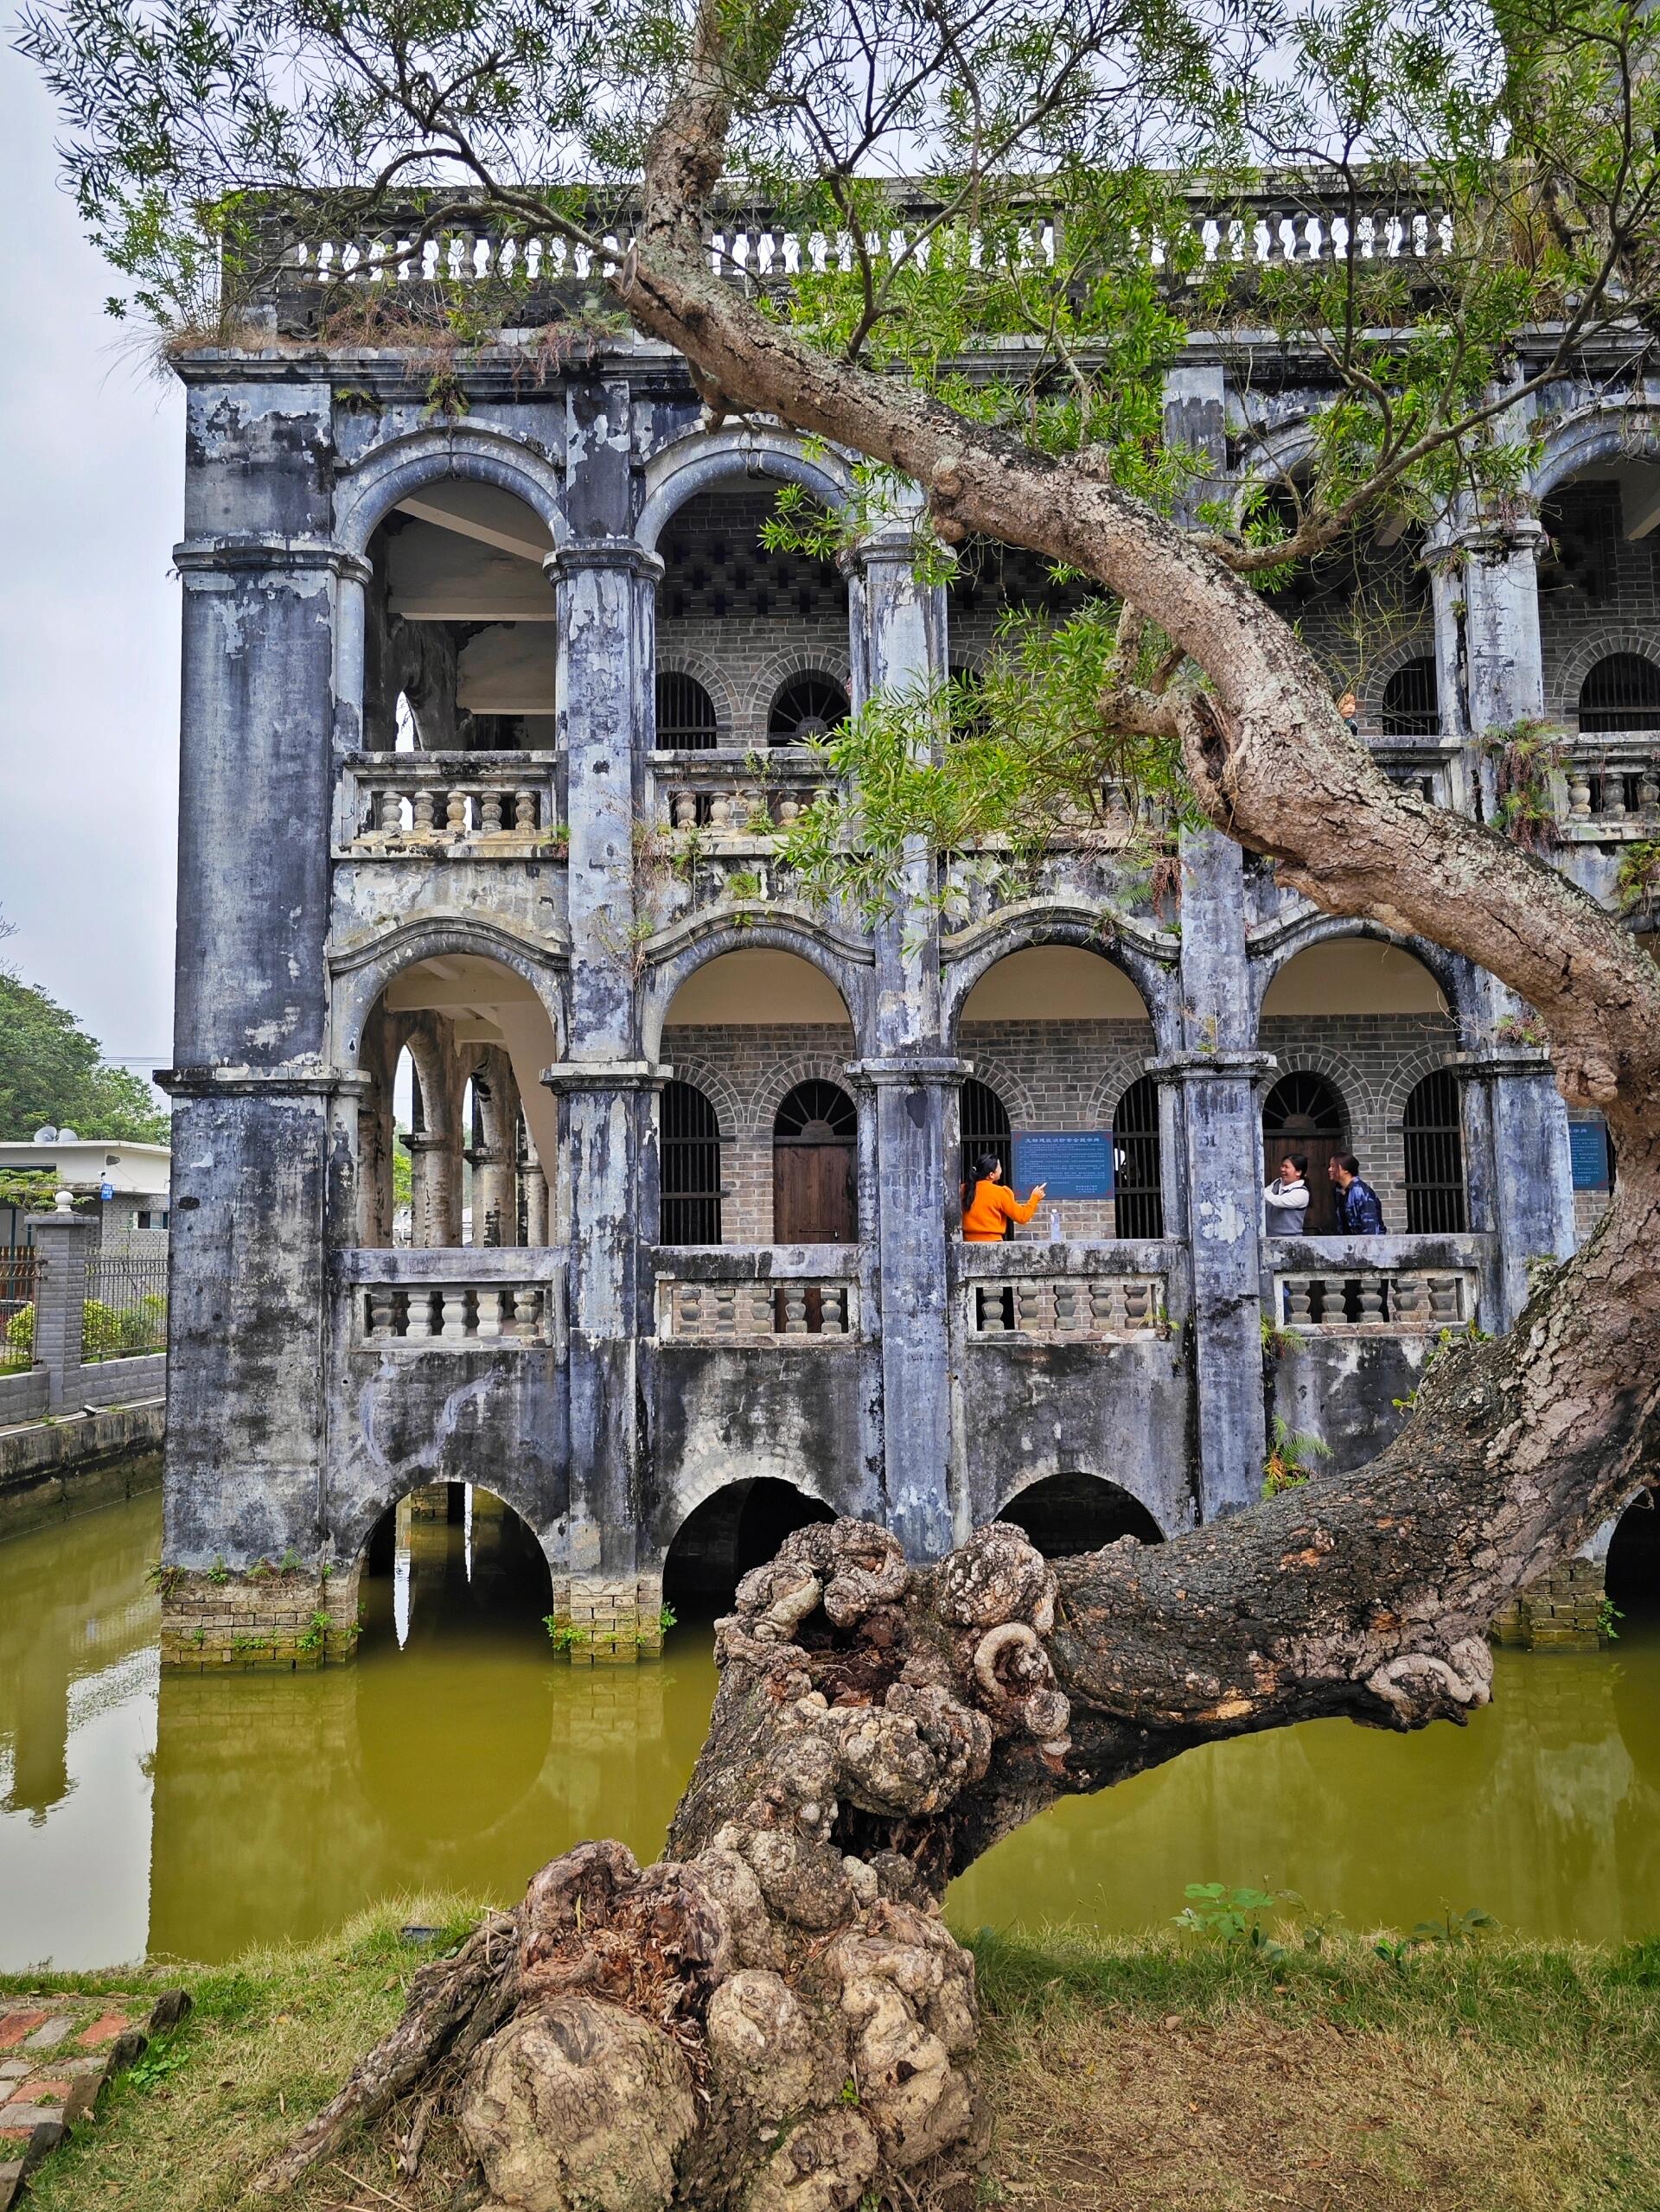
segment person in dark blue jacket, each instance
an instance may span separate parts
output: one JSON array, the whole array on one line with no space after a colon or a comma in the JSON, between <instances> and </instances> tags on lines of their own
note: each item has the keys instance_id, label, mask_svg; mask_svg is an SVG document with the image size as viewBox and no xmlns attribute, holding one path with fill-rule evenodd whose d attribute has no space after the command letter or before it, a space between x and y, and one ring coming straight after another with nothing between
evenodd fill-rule
<instances>
[{"instance_id":1,"label":"person in dark blue jacket","mask_svg":"<svg viewBox=\"0 0 1660 2212\"><path fill-rule=\"evenodd\" d=\"M1339 1233L1356 1237L1385 1234L1381 1203L1375 1190L1360 1177L1360 1163L1354 1155L1333 1156L1329 1163L1329 1174L1334 1188Z\"/></svg>"}]
</instances>

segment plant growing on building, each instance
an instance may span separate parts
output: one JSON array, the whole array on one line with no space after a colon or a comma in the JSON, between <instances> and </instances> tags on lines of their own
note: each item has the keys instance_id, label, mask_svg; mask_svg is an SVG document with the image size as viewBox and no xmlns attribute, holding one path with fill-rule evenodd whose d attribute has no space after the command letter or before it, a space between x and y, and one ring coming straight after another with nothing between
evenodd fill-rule
<instances>
[{"instance_id":1,"label":"plant growing on building","mask_svg":"<svg viewBox=\"0 0 1660 2212\"><path fill-rule=\"evenodd\" d=\"M1497 826L1524 849L1536 852L1548 851L1561 841L1554 779L1560 776L1563 763L1562 732L1555 725L1538 720L1525 720L1484 734L1481 750L1493 765Z\"/></svg>"},{"instance_id":2,"label":"plant growing on building","mask_svg":"<svg viewBox=\"0 0 1660 2212\"><path fill-rule=\"evenodd\" d=\"M544 1617L544 1625L552 1648L556 1654L567 1654L585 1645L589 1640L589 1633L585 1627L567 1621L562 1622L554 1615Z\"/></svg>"},{"instance_id":3,"label":"plant growing on building","mask_svg":"<svg viewBox=\"0 0 1660 2212\"><path fill-rule=\"evenodd\" d=\"M1293 1431L1283 1418L1276 1414L1273 1419L1272 1444L1264 1462L1261 1496L1266 1500L1307 1482L1316 1469L1316 1462L1331 1458L1331 1447L1315 1433Z\"/></svg>"},{"instance_id":4,"label":"plant growing on building","mask_svg":"<svg viewBox=\"0 0 1660 2212\"><path fill-rule=\"evenodd\" d=\"M1615 891L1621 915L1652 921L1660 896L1660 839L1644 839L1625 847L1617 872Z\"/></svg>"}]
</instances>

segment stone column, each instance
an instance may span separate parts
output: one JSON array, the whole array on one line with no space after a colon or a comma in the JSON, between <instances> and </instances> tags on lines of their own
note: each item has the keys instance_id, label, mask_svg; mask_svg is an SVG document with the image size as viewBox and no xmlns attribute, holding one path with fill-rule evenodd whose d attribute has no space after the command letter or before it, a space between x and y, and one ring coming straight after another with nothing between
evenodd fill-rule
<instances>
[{"instance_id":1,"label":"stone column","mask_svg":"<svg viewBox=\"0 0 1660 2212\"><path fill-rule=\"evenodd\" d=\"M500 1146L482 1146L466 1154L473 1167L472 1196L474 1243L478 1246L492 1243L508 1246L517 1243L514 1164L508 1152ZM494 1233L490 1227L492 1214L495 1218Z\"/></svg>"},{"instance_id":2,"label":"stone column","mask_svg":"<svg viewBox=\"0 0 1660 2212\"><path fill-rule=\"evenodd\" d=\"M99 1223L93 1218L72 1212L66 1206L53 1214L29 1216L33 1241L42 1265L34 1300L33 1359L47 1371L49 1408L57 1412L67 1404L80 1404L80 1375L84 1353L83 1339L87 1262L97 1248Z\"/></svg>"},{"instance_id":3,"label":"stone column","mask_svg":"<svg viewBox=\"0 0 1660 2212\"><path fill-rule=\"evenodd\" d=\"M1566 1112L1546 1051L1518 1043L1459 1055L1452 1063L1462 1085L1462 1112L1471 1229L1497 1237L1497 1253L1487 1288L1496 1304L1481 1316L1484 1327L1495 1333L1512 1327L1529 1296L1531 1266L1541 1260L1567 1258L1575 1247L1571 1163ZM1481 977L1497 1004L1521 1004L1492 978Z\"/></svg>"},{"instance_id":4,"label":"stone column","mask_svg":"<svg viewBox=\"0 0 1660 2212\"><path fill-rule=\"evenodd\" d=\"M1188 1239L1192 1282L1193 1364L1203 1515L1208 1520L1239 1509L1259 1496L1265 1447L1259 1253L1261 1148L1257 1087L1274 1064L1256 1052L1247 948L1242 853L1234 843L1209 830L1183 834L1182 952L1184 1050L1153 1063L1152 1072L1180 1089L1185 1221L1166 1223L1168 1232Z\"/></svg>"},{"instance_id":5,"label":"stone column","mask_svg":"<svg viewBox=\"0 0 1660 2212\"><path fill-rule=\"evenodd\" d=\"M884 1479L888 1523L914 1559L936 1559L968 1533L966 1495L953 1445L947 1218L948 1170L956 1118L956 1088L971 1068L948 1054L942 1033L939 924L933 861L917 839L895 906L876 926L875 1029L852 1074L872 1089L876 1126L876 1221L859 1224L864 1240L874 1238L879 1291ZM916 577L912 535L913 494L847 561L855 711L879 692L923 694L947 673L944 592Z\"/></svg>"},{"instance_id":6,"label":"stone column","mask_svg":"<svg viewBox=\"0 0 1660 2212\"><path fill-rule=\"evenodd\" d=\"M1537 601L1537 561L1544 534L1536 519L1523 518L1500 522L1491 519L1472 521L1458 532L1454 541L1462 556L1465 694L1467 728L1478 737L1491 730L1543 714L1542 666Z\"/></svg>"},{"instance_id":7,"label":"stone column","mask_svg":"<svg viewBox=\"0 0 1660 2212\"><path fill-rule=\"evenodd\" d=\"M460 1154L454 1138L441 1132L418 1131L405 1133L399 1139L410 1154L412 1169L412 1244L415 1248L454 1249L460 1243Z\"/></svg>"},{"instance_id":8,"label":"stone column","mask_svg":"<svg viewBox=\"0 0 1660 2212\"><path fill-rule=\"evenodd\" d=\"M175 557L184 584L175 1065L163 1080L173 1096L169 1344L163 1561L183 1571L169 1598L163 1651L174 1659L192 1576L222 1562L233 1574L291 1554L302 1564L278 1598L265 1578L246 1584L248 1639L270 1613L273 1656L290 1653L312 1612L328 1610L321 1577L329 1344L326 1254L340 1077L329 1066L329 836L337 770L335 648L339 589L367 571L329 542L334 466L331 392L327 384L244 381L217 366L188 373L185 540Z\"/></svg>"},{"instance_id":9,"label":"stone column","mask_svg":"<svg viewBox=\"0 0 1660 2212\"><path fill-rule=\"evenodd\" d=\"M527 1246L539 1248L546 1246L549 1240L549 1193L546 1176L539 1163L533 1160L523 1170L523 1182L526 1202L526 1240Z\"/></svg>"},{"instance_id":10,"label":"stone column","mask_svg":"<svg viewBox=\"0 0 1660 2212\"><path fill-rule=\"evenodd\" d=\"M630 396L625 382L574 385L567 393L567 515L572 537L546 563L558 590L558 712L567 752L571 1006L567 1059L543 1076L559 1097L569 1206L568 1378L572 1460L567 1527L570 1577L556 1588L555 1610L595 1648L628 1658L654 1629L656 1606L635 1570L648 1438L640 1367L640 1340L654 1330L648 1255L658 1229L654 1094L669 1071L646 1064L640 1029L634 837L653 715L655 587L661 564L632 541Z\"/></svg>"}]
</instances>

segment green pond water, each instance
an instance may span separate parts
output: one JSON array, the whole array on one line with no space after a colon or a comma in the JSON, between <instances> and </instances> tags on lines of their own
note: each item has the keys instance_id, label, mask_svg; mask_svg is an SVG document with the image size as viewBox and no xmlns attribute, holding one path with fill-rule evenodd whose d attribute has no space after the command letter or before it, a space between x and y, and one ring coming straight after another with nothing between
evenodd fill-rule
<instances>
[{"instance_id":1,"label":"green pond water","mask_svg":"<svg viewBox=\"0 0 1660 2212\"><path fill-rule=\"evenodd\" d=\"M150 1952L219 1960L255 1941L317 1935L374 1898L421 1889L461 1889L511 1900L544 1859L584 1836L618 1835L643 1857L654 1856L704 1731L715 1680L706 1628L677 1629L661 1664L581 1670L552 1655L536 1616L546 1603L512 1522L415 1523L391 1576L366 1582L366 1631L355 1665L312 1675L161 1676L156 1654L159 1603L145 1577L160 1548L160 1497L151 1495L0 1545L0 1970L50 1960L65 1969L118 1963ZM1528 1935L1616 1941L1660 1929L1660 1630L1629 1622L1618 1645L1601 1655L1498 1654L1496 1703L1470 1725L1401 1739L1332 1722L1205 1749L1101 1797L1058 1806L1008 1840L954 1887L948 1906L960 1928L1067 1919L1124 1930L1168 1919L1191 1879L1288 1886L1363 1929L1476 1904Z\"/></svg>"}]
</instances>

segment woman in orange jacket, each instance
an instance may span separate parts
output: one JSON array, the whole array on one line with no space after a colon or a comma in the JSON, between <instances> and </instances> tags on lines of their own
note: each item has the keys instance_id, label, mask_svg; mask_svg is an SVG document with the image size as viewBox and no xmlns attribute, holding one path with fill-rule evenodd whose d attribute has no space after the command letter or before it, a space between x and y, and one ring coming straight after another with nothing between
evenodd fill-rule
<instances>
[{"instance_id":1,"label":"woman in orange jacket","mask_svg":"<svg viewBox=\"0 0 1660 2212\"><path fill-rule=\"evenodd\" d=\"M965 1241L992 1242L1002 1240L1007 1223L1024 1225L1032 1221L1046 1192L1046 1185L1038 1184L1025 1202L1019 1202L1002 1182L1002 1164L996 1155L986 1151L976 1159L973 1186L966 1197L962 1218L962 1234Z\"/></svg>"}]
</instances>

